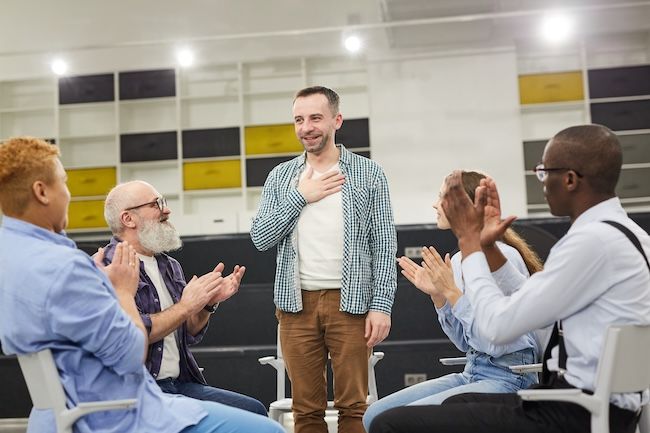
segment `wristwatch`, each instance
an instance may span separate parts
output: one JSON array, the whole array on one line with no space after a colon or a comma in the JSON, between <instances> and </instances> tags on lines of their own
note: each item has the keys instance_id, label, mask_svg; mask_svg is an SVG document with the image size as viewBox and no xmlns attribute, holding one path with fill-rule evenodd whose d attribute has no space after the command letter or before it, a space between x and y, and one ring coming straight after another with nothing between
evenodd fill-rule
<instances>
[{"instance_id":1,"label":"wristwatch","mask_svg":"<svg viewBox=\"0 0 650 433\"><path fill-rule=\"evenodd\" d=\"M203 309L211 314L215 313L219 304L220 303L216 303L212 305L205 305Z\"/></svg>"}]
</instances>

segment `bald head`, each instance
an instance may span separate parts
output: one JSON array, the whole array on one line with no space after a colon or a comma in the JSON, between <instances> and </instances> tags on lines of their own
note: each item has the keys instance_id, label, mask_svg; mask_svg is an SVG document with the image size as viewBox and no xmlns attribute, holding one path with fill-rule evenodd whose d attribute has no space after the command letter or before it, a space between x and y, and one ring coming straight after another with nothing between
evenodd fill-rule
<instances>
[{"instance_id":1,"label":"bald head","mask_svg":"<svg viewBox=\"0 0 650 433\"><path fill-rule=\"evenodd\" d=\"M104 217L109 227L114 235L118 235L122 233L124 228L120 219L120 215L124 209L142 204L142 200L146 200L153 195L158 196L158 194L154 187L146 182L137 180L129 182L123 183L116 186L109 192L105 201L104 210Z\"/></svg>"},{"instance_id":2,"label":"bald head","mask_svg":"<svg viewBox=\"0 0 650 433\"><path fill-rule=\"evenodd\" d=\"M592 124L569 127L559 132L550 141L545 151L545 158L548 166L552 165L556 167L567 167L581 174L594 192L598 194L615 195L615 191L622 165L622 150L619 140L613 132L605 126Z\"/></svg>"}]
</instances>

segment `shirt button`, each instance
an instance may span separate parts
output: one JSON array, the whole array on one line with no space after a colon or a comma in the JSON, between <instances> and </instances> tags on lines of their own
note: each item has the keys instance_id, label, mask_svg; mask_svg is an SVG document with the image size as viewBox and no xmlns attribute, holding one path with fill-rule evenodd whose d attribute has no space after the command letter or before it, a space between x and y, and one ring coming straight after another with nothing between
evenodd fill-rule
<instances>
[{"instance_id":1,"label":"shirt button","mask_svg":"<svg viewBox=\"0 0 650 433\"><path fill-rule=\"evenodd\" d=\"M155 373L154 372L153 377L157 377L157 373Z\"/></svg>"},{"instance_id":2,"label":"shirt button","mask_svg":"<svg viewBox=\"0 0 650 433\"><path fill-rule=\"evenodd\" d=\"M161 349L163 348L159 347L157 349L159 352L163 350Z\"/></svg>"}]
</instances>

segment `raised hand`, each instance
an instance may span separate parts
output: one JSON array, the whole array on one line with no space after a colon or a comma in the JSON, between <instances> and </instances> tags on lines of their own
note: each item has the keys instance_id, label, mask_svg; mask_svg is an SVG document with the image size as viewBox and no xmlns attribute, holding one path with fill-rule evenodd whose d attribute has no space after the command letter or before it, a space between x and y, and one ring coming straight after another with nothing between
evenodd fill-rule
<instances>
[{"instance_id":1,"label":"raised hand","mask_svg":"<svg viewBox=\"0 0 650 433\"><path fill-rule=\"evenodd\" d=\"M483 223L483 227L480 233L480 239L481 247L485 248L494 246L495 242L500 239L508 228L517 217L511 216L502 220L501 213L500 198L494 180L488 177L481 180L480 186L486 189L486 205L484 209Z\"/></svg>"},{"instance_id":2,"label":"raised hand","mask_svg":"<svg viewBox=\"0 0 650 433\"><path fill-rule=\"evenodd\" d=\"M342 186L345 181L345 177L338 171L331 171L324 174L318 179L313 179L313 168L309 167L305 176L299 181L298 190L308 203L317 202L325 197L335 193L341 191Z\"/></svg>"},{"instance_id":3,"label":"raised hand","mask_svg":"<svg viewBox=\"0 0 650 433\"><path fill-rule=\"evenodd\" d=\"M402 269L401 273L417 288L429 296L443 296L437 289L430 278L426 270L406 256L403 256L397 259L399 265Z\"/></svg>"},{"instance_id":4,"label":"raised hand","mask_svg":"<svg viewBox=\"0 0 650 433\"><path fill-rule=\"evenodd\" d=\"M139 278L139 259L134 248L125 241L117 244L111 264L105 266L103 262L105 255L104 248L99 248L93 259L97 267L106 274L117 292L122 292L134 297L137 291Z\"/></svg>"},{"instance_id":5,"label":"raised hand","mask_svg":"<svg viewBox=\"0 0 650 433\"><path fill-rule=\"evenodd\" d=\"M236 293L237 293L242 279L245 273L246 269L244 266L235 265L232 273L228 276L224 278L222 283L219 288L209 302L210 305L226 301Z\"/></svg>"},{"instance_id":6,"label":"raised hand","mask_svg":"<svg viewBox=\"0 0 650 433\"><path fill-rule=\"evenodd\" d=\"M487 199L485 187L481 186L477 187L475 195L475 201L473 204L464 190L462 179L462 171L456 170L446 178L446 190L442 198L441 204L452 230L459 240L465 236L478 235L482 229L484 209L487 203Z\"/></svg>"},{"instance_id":7,"label":"raised hand","mask_svg":"<svg viewBox=\"0 0 650 433\"><path fill-rule=\"evenodd\" d=\"M427 275L431 283L435 288L437 292L453 305L455 305L456 301L462 294L461 290L456 286L453 275L449 253L445 255L445 260L443 261L440 255L434 247L428 248L423 248L423 268Z\"/></svg>"}]
</instances>

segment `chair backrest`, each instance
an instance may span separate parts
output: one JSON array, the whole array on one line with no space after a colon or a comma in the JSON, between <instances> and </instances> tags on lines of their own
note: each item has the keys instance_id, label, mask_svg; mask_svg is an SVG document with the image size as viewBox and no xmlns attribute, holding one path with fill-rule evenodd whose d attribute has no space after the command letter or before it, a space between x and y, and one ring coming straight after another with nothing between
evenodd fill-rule
<instances>
[{"instance_id":1,"label":"chair backrest","mask_svg":"<svg viewBox=\"0 0 650 433\"><path fill-rule=\"evenodd\" d=\"M610 327L607 332L604 346L597 372L594 394L599 396L608 402L610 393L626 393L642 391L650 386L650 325L643 326L639 325L630 325L620 326L616 325Z\"/></svg>"},{"instance_id":2,"label":"chair backrest","mask_svg":"<svg viewBox=\"0 0 650 433\"><path fill-rule=\"evenodd\" d=\"M17 356L34 407L38 409L52 409L56 415L67 409L65 393L61 384L59 374L51 352L48 348L39 352L21 355Z\"/></svg>"}]
</instances>

